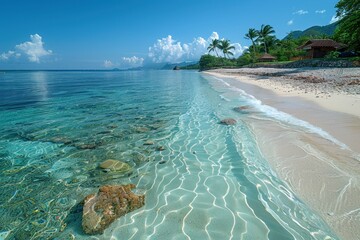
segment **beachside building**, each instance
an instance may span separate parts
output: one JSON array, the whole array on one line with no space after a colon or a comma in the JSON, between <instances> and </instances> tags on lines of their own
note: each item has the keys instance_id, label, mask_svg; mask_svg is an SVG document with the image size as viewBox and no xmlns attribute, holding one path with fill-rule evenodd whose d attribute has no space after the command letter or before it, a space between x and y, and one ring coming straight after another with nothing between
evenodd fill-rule
<instances>
[{"instance_id":1,"label":"beachside building","mask_svg":"<svg viewBox=\"0 0 360 240\"><path fill-rule=\"evenodd\" d=\"M267 53L263 54L258 60L260 62L272 62L276 60L276 57L273 56Z\"/></svg>"},{"instance_id":2,"label":"beachside building","mask_svg":"<svg viewBox=\"0 0 360 240\"><path fill-rule=\"evenodd\" d=\"M340 51L345 49L346 45L335 41L330 39L313 39L308 41L303 45L298 48L306 51L306 58L311 58L309 59L316 58L322 58L326 56L329 53L333 51Z\"/></svg>"}]
</instances>

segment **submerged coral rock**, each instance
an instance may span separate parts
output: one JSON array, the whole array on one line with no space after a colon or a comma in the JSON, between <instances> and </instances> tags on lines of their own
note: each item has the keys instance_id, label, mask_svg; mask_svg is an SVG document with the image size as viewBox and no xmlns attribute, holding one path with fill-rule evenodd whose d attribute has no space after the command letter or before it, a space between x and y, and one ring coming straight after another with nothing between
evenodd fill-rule
<instances>
[{"instance_id":1,"label":"submerged coral rock","mask_svg":"<svg viewBox=\"0 0 360 240\"><path fill-rule=\"evenodd\" d=\"M148 140L143 144L146 145L154 145L154 142L152 140Z\"/></svg>"},{"instance_id":2,"label":"submerged coral rock","mask_svg":"<svg viewBox=\"0 0 360 240\"><path fill-rule=\"evenodd\" d=\"M131 171L131 166L128 164L124 162L116 160L110 159L108 159L100 164L100 168L104 169L108 169L112 171L121 172L126 172Z\"/></svg>"},{"instance_id":3,"label":"submerged coral rock","mask_svg":"<svg viewBox=\"0 0 360 240\"><path fill-rule=\"evenodd\" d=\"M145 133L150 131L150 129L146 127L136 127L135 130L137 133Z\"/></svg>"},{"instance_id":4,"label":"submerged coral rock","mask_svg":"<svg viewBox=\"0 0 360 240\"><path fill-rule=\"evenodd\" d=\"M165 149L165 147L163 146L158 146L157 148L156 146L156 151L164 151Z\"/></svg>"},{"instance_id":5,"label":"submerged coral rock","mask_svg":"<svg viewBox=\"0 0 360 240\"><path fill-rule=\"evenodd\" d=\"M113 221L129 212L133 211L143 206L145 201L145 195L137 195L130 190L136 187L134 184L128 184L126 185L112 186L108 185L100 187L99 191L95 194L91 194L84 198L84 202L82 222L82 226L85 233L90 234L101 234Z\"/></svg>"},{"instance_id":6,"label":"submerged coral rock","mask_svg":"<svg viewBox=\"0 0 360 240\"><path fill-rule=\"evenodd\" d=\"M64 137L59 136L57 137L53 137L48 141L55 143L68 144L72 143L72 140L68 139L70 138Z\"/></svg>"},{"instance_id":7,"label":"submerged coral rock","mask_svg":"<svg viewBox=\"0 0 360 240\"><path fill-rule=\"evenodd\" d=\"M238 122L234 119L230 118L227 118L220 121L220 123L224 125L234 125Z\"/></svg>"},{"instance_id":8,"label":"submerged coral rock","mask_svg":"<svg viewBox=\"0 0 360 240\"><path fill-rule=\"evenodd\" d=\"M118 127L118 126L114 124L111 124L107 126L105 127L109 129L114 129Z\"/></svg>"},{"instance_id":9,"label":"submerged coral rock","mask_svg":"<svg viewBox=\"0 0 360 240\"><path fill-rule=\"evenodd\" d=\"M94 149L98 146L97 145L92 143L88 144L82 143L81 144L77 144L76 147L81 150L86 149Z\"/></svg>"}]
</instances>

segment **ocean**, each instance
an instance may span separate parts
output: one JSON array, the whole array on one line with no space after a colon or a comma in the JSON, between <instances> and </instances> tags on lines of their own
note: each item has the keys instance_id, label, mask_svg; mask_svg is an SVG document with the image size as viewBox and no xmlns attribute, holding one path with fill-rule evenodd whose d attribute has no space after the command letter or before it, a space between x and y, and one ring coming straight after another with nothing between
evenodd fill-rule
<instances>
[{"instance_id":1,"label":"ocean","mask_svg":"<svg viewBox=\"0 0 360 240\"><path fill-rule=\"evenodd\" d=\"M267 158L262 152L257 138L252 128L254 121L261 121L318 135L337 146L346 149L347 147L324 131L292 116L265 105L228 81L193 71L7 71L0 74L0 239L89 239L81 229L82 201L88 194L95 193L101 185L135 184L137 193L145 194L145 206L118 219L101 235L94 236L90 239L303 239L338 239L320 216L302 201L271 167ZM131 165L132 171L128 173L105 172L99 168L99 164L107 159L121 160ZM223 118L234 118L238 122L233 127L219 124ZM143 145L151 139L155 145ZM156 151L160 145L165 150Z\"/></svg>"}]
</instances>

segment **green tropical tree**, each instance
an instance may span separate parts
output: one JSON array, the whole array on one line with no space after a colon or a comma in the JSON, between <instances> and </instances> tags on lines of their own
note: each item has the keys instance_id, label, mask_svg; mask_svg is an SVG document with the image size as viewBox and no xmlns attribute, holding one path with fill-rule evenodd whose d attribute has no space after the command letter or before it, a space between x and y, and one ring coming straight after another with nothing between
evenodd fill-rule
<instances>
[{"instance_id":1,"label":"green tropical tree","mask_svg":"<svg viewBox=\"0 0 360 240\"><path fill-rule=\"evenodd\" d=\"M262 42L264 45L264 49L265 53L268 53L268 48L267 41L269 41L274 33L275 33L274 29L270 25L266 25L262 24L260 30L257 31L259 38L258 36L258 40Z\"/></svg>"},{"instance_id":2,"label":"green tropical tree","mask_svg":"<svg viewBox=\"0 0 360 240\"><path fill-rule=\"evenodd\" d=\"M254 28L251 28L247 31L249 32L245 34L245 39L251 40L252 44L253 47L255 52L256 52L256 38L259 36L258 33Z\"/></svg>"},{"instance_id":3,"label":"green tropical tree","mask_svg":"<svg viewBox=\"0 0 360 240\"><path fill-rule=\"evenodd\" d=\"M270 50L273 46L274 47L279 44L280 41L275 37L277 36L272 35L265 38L265 43L267 47L267 52L270 52Z\"/></svg>"},{"instance_id":4,"label":"green tropical tree","mask_svg":"<svg viewBox=\"0 0 360 240\"><path fill-rule=\"evenodd\" d=\"M218 56L217 48L218 49L219 49L220 41L217 39L213 39L208 48L207 49L209 53L213 51L215 51L216 55Z\"/></svg>"},{"instance_id":5,"label":"green tropical tree","mask_svg":"<svg viewBox=\"0 0 360 240\"><path fill-rule=\"evenodd\" d=\"M285 39L283 40L277 40L277 43L272 47L270 51L269 51L271 55L276 56L277 60L280 61L288 61L292 59L290 58L301 56L301 53L302 55L303 51L299 50L297 46L302 45L297 43L297 40L289 39Z\"/></svg>"},{"instance_id":6,"label":"green tropical tree","mask_svg":"<svg viewBox=\"0 0 360 240\"><path fill-rule=\"evenodd\" d=\"M219 49L223 52L225 59L227 56L228 58L230 54L232 56L234 55L233 52L230 51L235 49L235 47L231 45L229 40L223 39L225 40L221 40L219 45Z\"/></svg>"},{"instance_id":7,"label":"green tropical tree","mask_svg":"<svg viewBox=\"0 0 360 240\"><path fill-rule=\"evenodd\" d=\"M337 16L340 20L339 19L338 27L335 34L335 38L340 41L348 45L351 50L360 51L360 0L341 0L336 4L337 12Z\"/></svg>"}]
</instances>

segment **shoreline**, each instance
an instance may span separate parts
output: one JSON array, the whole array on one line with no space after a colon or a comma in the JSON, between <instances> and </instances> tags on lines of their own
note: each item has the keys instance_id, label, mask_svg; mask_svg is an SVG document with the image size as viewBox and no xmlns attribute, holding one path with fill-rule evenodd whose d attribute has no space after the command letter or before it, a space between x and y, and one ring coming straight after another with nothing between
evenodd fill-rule
<instances>
[{"instance_id":1,"label":"shoreline","mask_svg":"<svg viewBox=\"0 0 360 240\"><path fill-rule=\"evenodd\" d=\"M359 84L346 86L343 90L336 85L343 83L331 82L337 76L332 73L329 83L316 83L306 82L306 78L309 77L311 81L318 81L315 79L324 79L325 72L331 69L312 70L304 69L295 70L290 70L294 75L287 75L290 69L274 69L270 68L248 69L244 69L222 69L206 71L205 73L218 77L235 79L239 87L265 104L287 113L321 128L348 146L353 150L360 153L360 139L356 139L356 136L360 136L360 68L356 69L358 75L347 80L349 82L359 81ZM347 78L351 73L341 73ZM336 72L340 72L339 68L331 71ZM302 80L294 80L295 77ZM353 69L347 69L348 72Z\"/></svg>"},{"instance_id":2,"label":"shoreline","mask_svg":"<svg viewBox=\"0 0 360 240\"><path fill-rule=\"evenodd\" d=\"M205 71L205 73L226 77L236 78L242 82L270 90L283 97L300 97L313 102L329 110L346 113L356 116L360 118L360 68L330 69L295 69L258 68L256 69L247 68L242 69L220 69ZM346 102L346 106L341 104Z\"/></svg>"},{"instance_id":3,"label":"shoreline","mask_svg":"<svg viewBox=\"0 0 360 240\"><path fill-rule=\"evenodd\" d=\"M280 72L288 70L268 69L221 69L204 72L213 76L225 79L230 85L241 89L267 105L306 121L324 130L341 142L346 144L350 149L345 149L317 135L284 127L271 121L250 118L248 125L253 131L261 151L277 174L288 184L299 197L321 216L341 239L357 239L360 233L360 225L358 220L360 212L360 206L358 202L360 195L360 145L359 141L360 131L360 95L355 93L360 89L359 85L350 85L343 89L334 87L332 80L325 79L318 83L307 83L309 74L315 74L319 71L324 71L323 76L334 70L315 69L315 71L299 70L291 70L293 74L289 77ZM310 81L317 81L319 77L310 77ZM354 75L359 79L360 75Z\"/></svg>"}]
</instances>

